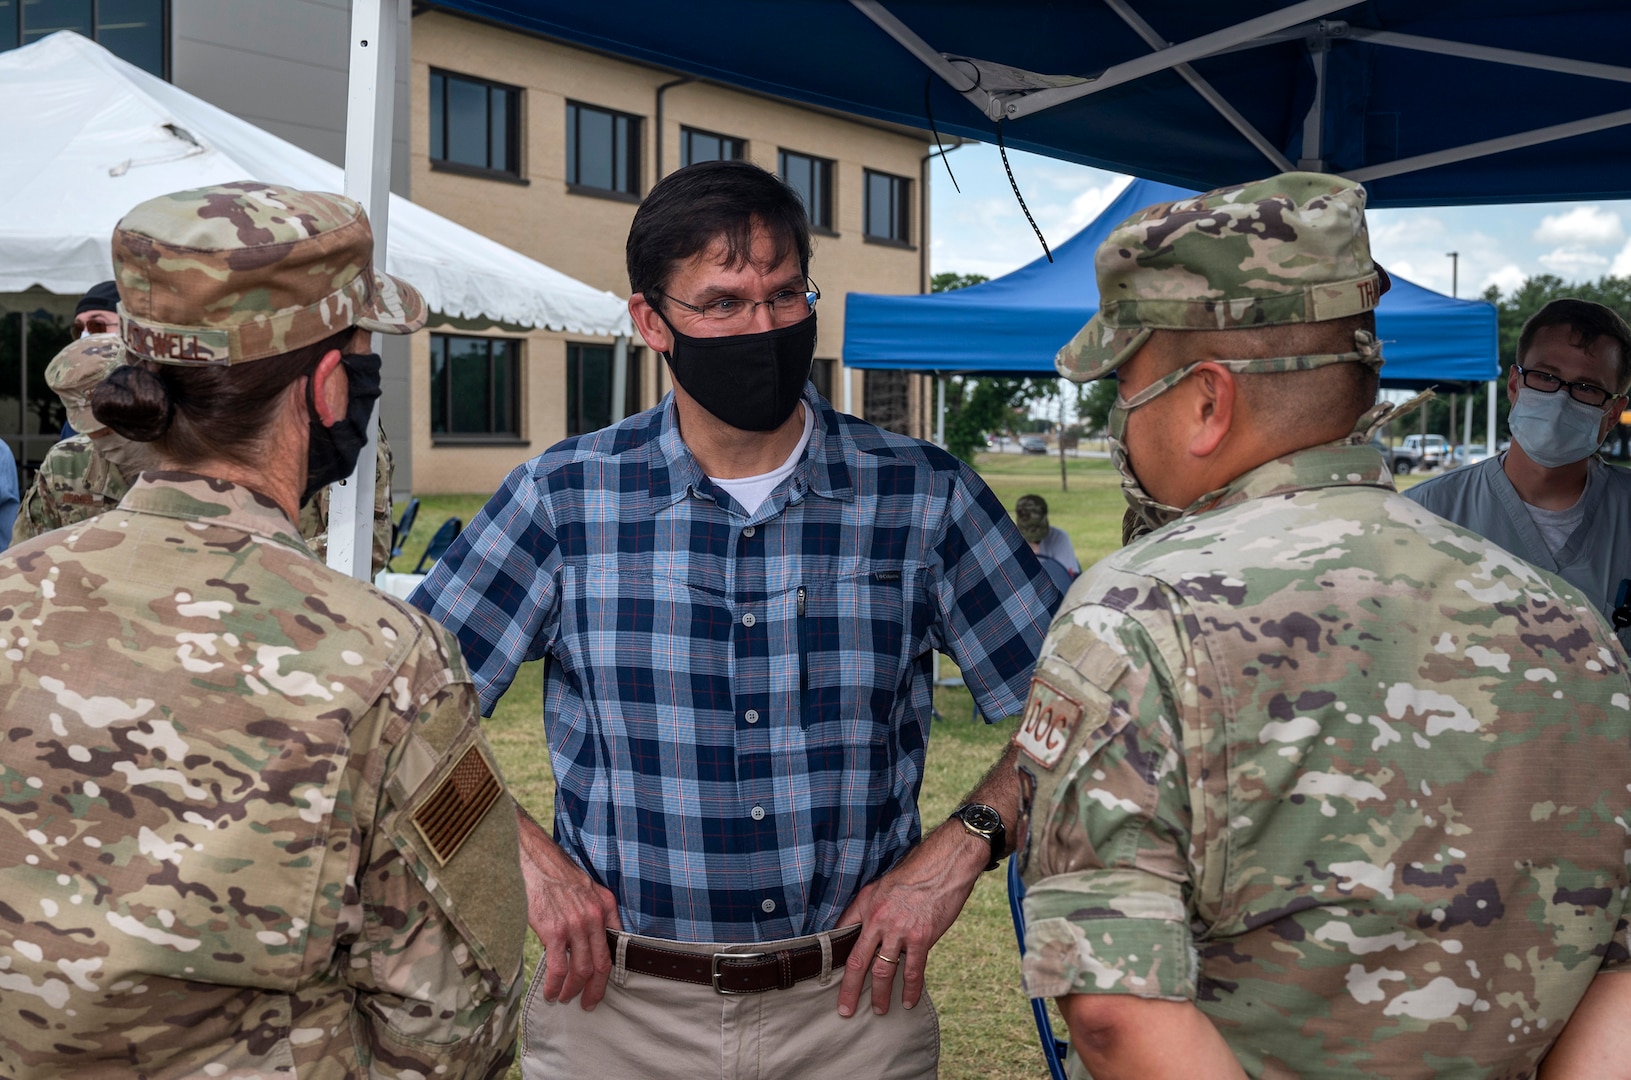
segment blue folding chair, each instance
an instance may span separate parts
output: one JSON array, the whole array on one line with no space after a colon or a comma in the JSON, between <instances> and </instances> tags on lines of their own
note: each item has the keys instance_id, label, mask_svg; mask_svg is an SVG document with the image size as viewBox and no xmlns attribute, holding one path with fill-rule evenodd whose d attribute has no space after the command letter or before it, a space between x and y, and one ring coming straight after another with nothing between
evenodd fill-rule
<instances>
[{"instance_id":1,"label":"blue folding chair","mask_svg":"<svg viewBox=\"0 0 1631 1080\"><path fill-rule=\"evenodd\" d=\"M412 496L402 511L399 520L392 525L391 546L386 568L389 571L391 560L402 555L404 545L411 532L420 504L419 498Z\"/></svg>"},{"instance_id":2,"label":"blue folding chair","mask_svg":"<svg viewBox=\"0 0 1631 1080\"><path fill-rule=\"evenodd\" d=\"M427 564L434 565L445 553L457 537L462 529L462 521L454 516L444 521L433 536L425 551L421 556L412 573L417 574L424 573Z\"/></svg>"},{"instance_id":3,"label":"blue folding chair","mask_svg":"<svg viewBox=\"0 0 1631 1080\"><path fill-rule=\"evenodd\" d=\"M1064 1062L1069 1050L1068 1041L1058 1039L1053 1030L1045 999L1033 998L1031 1004L1042 1051L1052 1080L1068 1080ZM1022 902L1026 889L1020 875L1018 852L1010 857L1008 869L1008 892L1011 914L1022 957L1025 952L1025 923Z\"/></svg>"}]
</instances>

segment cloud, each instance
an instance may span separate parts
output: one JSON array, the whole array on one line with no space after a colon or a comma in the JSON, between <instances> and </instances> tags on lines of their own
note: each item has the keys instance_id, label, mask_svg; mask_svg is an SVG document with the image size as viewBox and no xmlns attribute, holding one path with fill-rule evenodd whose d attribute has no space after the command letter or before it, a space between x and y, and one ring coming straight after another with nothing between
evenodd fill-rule
<instances>
[{"instance_id":1,"label":"cloud","mask_svg":"<svg viewBox=\"0 0 1631 1080\"><path fill-rule=\"evenodd\" d=\"M1509 263L1486 275L1479 288L1480 293L1493 285L1503 296L1514 293L1523 286L1528 276L1516 263Z\"/></svg>"},{"instance_id":2,"label":"cloud","mask_svg":"<svg viewBox=\"0 0 1631 1080\"><path fill-rule=\"evenodd\" d=\"M1549 270L1570 281L1588 279L1602 274L1611 261L1605 256L1576 245L1557 248L1538 257L1538 262Z\"/></svg>"},{"instance_id":3,"label":"cloud","mask_svg":"<svg viewBox=\"0 0 1631 1080\"><path fill-rule=\"evenodd\" d=\"M1571 248L1607 246L1620 243L1626 238L1620 214L1595 205L1579 205L1561 214L1544 216L1533 237L1537 243Z\"/></svg>"},{"instance_id":4,"label":"cloud","mask_svg":"<svg viewBox=\"0 0 1631 1080\"><path fill-rule=\"evenodd\" d=\"M1610 268L1609 273L1614 276L1620 277L1625 276L1631 276L1631 241L1628 241L1615 258Z\"/></svg>"},{"instance_id":5,"label":"cloud","mask_svg":"<svg viewBox=\"0 0 1631 1080\"><path fill-rule=\"evenodd\" d=\"M1452 288L1463 298L1474 295L1469 285L1492 268L1515 262L1502 241L1482 231L1468 230L1461 224L1452 225L1443 215L1429 211L1400 209L1367 212L1373 256L1389 273L1444 294L1451 294ZM1451 250L1459 254L1455 261L1448 256Z\"/></svg>"}]
</instances>

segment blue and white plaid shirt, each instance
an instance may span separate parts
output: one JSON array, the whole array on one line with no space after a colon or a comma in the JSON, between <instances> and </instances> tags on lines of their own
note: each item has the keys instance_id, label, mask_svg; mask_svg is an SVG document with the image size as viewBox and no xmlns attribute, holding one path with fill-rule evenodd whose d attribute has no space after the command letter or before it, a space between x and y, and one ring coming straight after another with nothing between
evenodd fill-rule
<instances>
[{"instance_id":1,"label":"blue and white plaid shirt","mask_svg":"<svg viewBox=\"0 0 1631 1080\"><path fill-rule=\"evenodd\" d=\"M573 858L616 896L625 930L671 940L736 942L776 939L830 930L861 887L894 865L921 836L917 804L930 725L932 651L950 653L987 718L1021 711L1038 651L1060 596L993 494L971 469L937 448L839 414L808 385L803 399L817 417L805 456L752 516L706 478L680 436L671 399L612 428L567 440L515 470L411 599L457 634L488 714L522 662L548 656L543 716L556 782L555 837Z\"/></svg>"}]
</instances>

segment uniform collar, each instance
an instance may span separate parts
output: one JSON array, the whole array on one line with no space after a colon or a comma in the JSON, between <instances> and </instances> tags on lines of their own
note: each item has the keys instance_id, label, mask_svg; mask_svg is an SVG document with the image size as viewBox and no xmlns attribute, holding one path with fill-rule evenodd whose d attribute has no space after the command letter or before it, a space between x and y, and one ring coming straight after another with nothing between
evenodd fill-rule
<instances>
[{"instance_id":1,"label":"uniform collar","mask_svg":"<svg viewBox=\"0 0 1631 1080\"><path fill-rule=\"evenodd\" d=\"M1339 486L1370 486L1394 491L1392 475L1379 451L1370 445L1336 442L1300 450L1268 462L1243 474L1227 485L1210 505L1194 513L1207 513L1251 500Z\"/></svg>"},{"instance_id":2,"label":"uniform collar","mask_svg":"<svg viewBox=\"0 0 1631 1080\"><path fill-rule=\"evenodd\" d=\"M142 473L120 502L121 510L232 528L270 540L311 555L296 526L272 499L252 489L221 479L190 472L147 470Z\"/></svg>"}]
</instances>

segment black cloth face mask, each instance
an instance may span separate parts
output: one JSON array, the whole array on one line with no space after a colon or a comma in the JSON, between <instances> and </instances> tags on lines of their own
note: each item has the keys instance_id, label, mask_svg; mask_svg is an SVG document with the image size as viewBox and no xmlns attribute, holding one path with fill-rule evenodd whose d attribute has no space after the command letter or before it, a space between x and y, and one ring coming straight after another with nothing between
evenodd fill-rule
<instances>
[{"instance_id":1,"label":"black cloth face mask","mask_svg":"<svg viewBox=\"0 0 1631 1080\"><path fill-rule=\"evenodd\" d=\"M666 358L675 382L703 408L730 427L763 433L777 429L791 416L801 397L813 365L817 328L815 311L797 323L764 332L720 337L692 337L682 333L658 310L675 339Z\"/></svg>"},{"instance_id":2,"label":"black cloth face mask","mask_svg":"<svg viewBox=\"0 0 1631 1080\"><path fill-rule=\"evenodd\" d=\"M306 391L310 433L308 451L306 485L301 497L301 507L307 505L324 487L348 477L354 472L359 455L366 442L374 404L381 395L381 357L372 353L340 356L348 378L349 398L346 413L329 426L323 423L315 406L313 380L308 379Z\"/></svg>"}]
</instances>

